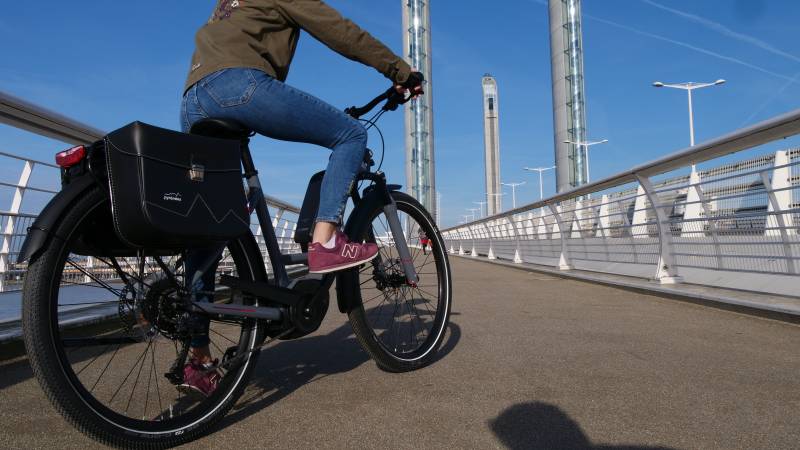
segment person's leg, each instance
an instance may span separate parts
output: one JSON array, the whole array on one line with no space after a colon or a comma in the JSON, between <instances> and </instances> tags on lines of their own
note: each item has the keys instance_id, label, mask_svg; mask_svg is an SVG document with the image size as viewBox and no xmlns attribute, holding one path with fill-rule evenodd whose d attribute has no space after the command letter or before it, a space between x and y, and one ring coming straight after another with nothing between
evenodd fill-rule
<instances>
[{"instance_id":1,"label":"person's leg","mask_svg":"<svg viewBox=\"0 0 800 450\"><path fill-rule=\"evenodd\" d=\"M207 364L213 361L209 346L210 342L209 335L210 322L208 318L200 315L193 315L191 319L192 337L190 343L190 356L200 364ZM193 123L208 116L197 103L196 86L189 89L184 95L181 106L181 128L184 133L188 133ZM192 249L187 251L184 260L185 278L188 286L200 266L206 259L211 257L210 250L202 249ZM214 290L214 275L216 268L216 264L201 277L195 289L208 292ZM209 302L213 300L208 294L200 294L195 297L195 301L204 301Z\"/></svg>"},{"instance_id":2,"label":"person's leg","mask_svg":"<svg viewBox=\"0 0 800 450\"><path fill-rule=\"evenodd\" d=\"M332 152L322 183L320 203L312 241L318 243L329 241L341 219L354 178L361 166L366 149L367 132L359 122L336 108L304 92L278 81L262 72L251 69L231 69L212 75L198 83L197 96L199 106L213 117L224 117L237 120L258 133L272 138L289 141L310 143L330 148Z\"/></svg>"}]
</instances>

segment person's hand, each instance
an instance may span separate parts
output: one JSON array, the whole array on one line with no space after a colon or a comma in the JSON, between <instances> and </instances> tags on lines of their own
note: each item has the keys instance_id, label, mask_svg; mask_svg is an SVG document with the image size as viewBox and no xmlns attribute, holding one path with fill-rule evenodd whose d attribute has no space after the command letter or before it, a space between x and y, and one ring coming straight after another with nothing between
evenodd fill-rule
<instances>
[{"instance_id":1,"label":"person's hand","mask_svg":"<svg viewBox=\"0 0 800 450\"><path fill-rule=\"evenodd\" d=\"M412 99L420 95L424 94L423 86L424 80L424 75L417 71L412 71L405 83L394 85L397 92L404 95L405 93L410 91Z\"/></svg>"}]
</instances>

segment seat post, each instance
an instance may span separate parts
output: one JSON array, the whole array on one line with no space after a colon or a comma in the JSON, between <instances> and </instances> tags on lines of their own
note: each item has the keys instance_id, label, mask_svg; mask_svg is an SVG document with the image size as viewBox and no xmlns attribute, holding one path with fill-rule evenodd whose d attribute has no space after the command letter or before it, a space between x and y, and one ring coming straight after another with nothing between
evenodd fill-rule
<instances>
[{"instance_id":1,"label":"seat post","mask_svg":"<svg viewBox=\"0 0 800 450\"><path fill-rule=\"evenodd\" d=\"M249 149L249 138L243 138L240 145L241 151L241 156L244 173L244 177L249 180L252 176L253 177L259 174L255 167L253 159Z\"/></svg>"}]
</instances>

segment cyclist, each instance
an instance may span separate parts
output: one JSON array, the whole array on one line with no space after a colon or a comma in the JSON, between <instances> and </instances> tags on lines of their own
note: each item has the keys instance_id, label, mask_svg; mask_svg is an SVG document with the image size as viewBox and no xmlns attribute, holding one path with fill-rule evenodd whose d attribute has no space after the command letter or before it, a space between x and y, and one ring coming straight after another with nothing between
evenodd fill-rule
<instances>
[{"instance_id":1,"label":"cyclist","mask_svg":"<svg viewBox=\"0 0 800 450\"><path fill-rule=\"evenodd\" d=\"M322 185L320 204L308 252L309 273L327 273L359 265L374 258L379 250L373 243L350 243L340 229L342 216L351 187L366 152L367 133L359 122L331 105L284 83L302 29L341 55L374 68L392 81L399 92L422 93L423 77L384 45L321 0L218 0L210 19L195 35L195 48L181 106L181 127L187 133L194 122L207 117L233 119L260 134L282 140L316 144L332 150ZM185 386L209 396L220 380L209 351L208 320L197 317L191 345L192 358L184 370ZM186 258L186 275L191 280L203 251L192 251ZM197 286L203 291L213 291L213 270Z\"/></svg>"}]
</instances>

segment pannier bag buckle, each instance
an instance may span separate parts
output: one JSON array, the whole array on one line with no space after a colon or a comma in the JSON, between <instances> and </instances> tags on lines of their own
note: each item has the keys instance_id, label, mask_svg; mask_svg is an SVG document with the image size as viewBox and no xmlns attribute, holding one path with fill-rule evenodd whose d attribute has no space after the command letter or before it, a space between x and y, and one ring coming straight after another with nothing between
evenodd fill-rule
<instances>
[{"instance_id":1,"label":"pannier bag buckle","mask_svg":"<svg viewBox=\"0 0 800 450\"><path fill-rule=\"evenodd\" d=\"M192 164L189 172L189 176L191 181L201 182L204 181L204 166L199 164Z\"/></svg>"}]
</instances>

